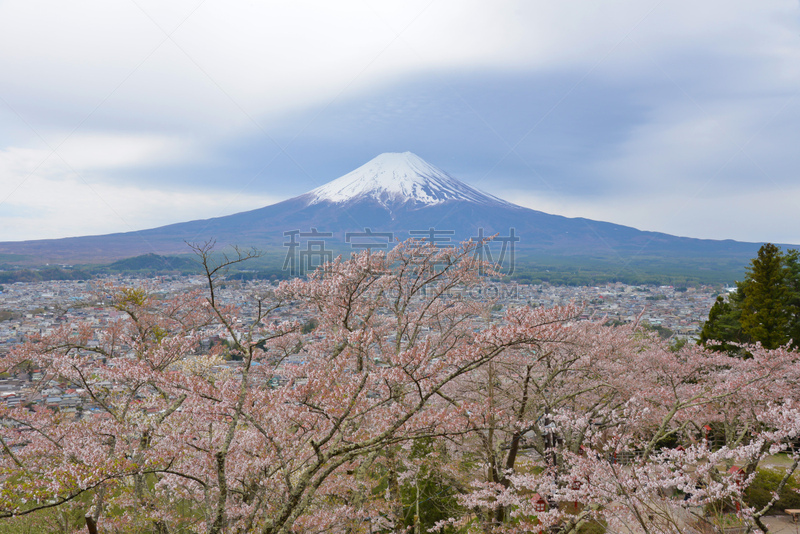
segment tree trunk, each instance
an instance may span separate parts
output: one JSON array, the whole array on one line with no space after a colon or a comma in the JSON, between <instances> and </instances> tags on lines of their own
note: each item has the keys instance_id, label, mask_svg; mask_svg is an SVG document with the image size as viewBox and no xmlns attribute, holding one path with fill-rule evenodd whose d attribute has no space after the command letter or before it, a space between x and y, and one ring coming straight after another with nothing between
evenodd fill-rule
<instances>
[{"instance_id":1,"label":"tree trunk","mask_svg":"<svg viewBox=\"0 0 800 534\"><path fill-rule=\"evenodd\" d=\"M91 512L87 512L85 516L85 520L87 528L88 534L98 534L97 524L94 518L92 517Z\"/></svg>"},{"instance_id":2,"label":"tree trunk","mask_svg":"<svg viewBox=\"0 0 800 534\"><path fill-rule=\"evenodd\" d=\"M395 450L394 445L387 448L386 454L388 471L388 483L389 499L391 504L391 508L396 530L401 529L404 521L403 507L401 499L398 478Z\"/></svg>"}]
</instances>

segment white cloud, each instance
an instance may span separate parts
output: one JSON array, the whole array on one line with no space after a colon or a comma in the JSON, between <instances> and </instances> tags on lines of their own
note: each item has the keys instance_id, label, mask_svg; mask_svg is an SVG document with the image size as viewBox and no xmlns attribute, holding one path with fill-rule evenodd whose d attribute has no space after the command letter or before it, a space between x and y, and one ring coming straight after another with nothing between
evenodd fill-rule
<instances>
[{"instance_id":1,"label":"white cloud","mask_svg":"<svg viewBox=\"0 0 800 534\"><path fill-rule=\"evenodd\" d=\"M759 195L770 191L777 196L785 196L785 190L794 189L797 182L796 170L800 164L800 155L797 151L796 126L800 121L800 111L791 96L725 99L712 102L679 102L662 106L644 123L631 129L626 139L593 163L589 171L605 183L610 193L617 194L667 195L679 192L685 197L712 198L724 191L739 192L745 195Z\"/></svg>"},{"instance_id":2,"label":"white cloud","mask_svg":"<svg viewBox=\"0 0 800 534\"><path fill-rule=\"evenodd\" d=\"M510 190L494 193L502 198L511 199L518 204L532 209L570 217L580 217L630 226L640 230L661 232L679 236L707 239L734 239L740 241L800 244L800 213L796 208L800 192L800 185L779 189L767 188L758 192L751 192L723 189L702 197L692 196L690 191L677 190L649 195L623 196L618 195L591 199L559 196L552 193Z\"/></svg>"},{"instance_id":3,"label":"white cloud","mask_svg":"<svg viewBox=\"0 0 800 534\"><path fill-rule=\"evenodd\" d=\"M124 135L101 133L80 134L69 136L57 149L58 155L72 167L81 170L126 168L136 166L146 167L152 165L181 161L189 155L196 157L197 151L191 149L187 140L164 136Z\"/></svg>"},{"instance_id":4,"label":"white cloud","mask_svg":"<svg viewBox=\"0 0 800 534\"><path fill-rule=\"evenodd\" d=\"M210 190L176 190L168 188L142 187L132 184L119 184L89 179L79 171L75 173L76 165L82 169L109 168L140 160L140 155L158 156L162 147L152 140L132 144L132 150L116 149L113 142L107 151L87 151L82 143L92 141L91 136L76 141L75 146L66 151L66 158L73 166L69 166L48 150L8 149L0 152L0 241L16 241L46 237L51 238L130 231L155 227L167 224L224 215L272 204L280 199L267 196L256 196L242 192Z\"/></svg>"},{"instance_id":5,"label":"white cloud","mask_svg":"<svg viewBox=\"0 0 800 534\"><path fill-rule=\"evenodd\" d=\"M639 2L634 0L554 2L440 0L432 3L424 0L381 2L307 0L276 3L223 2L188 0L174 2L79 0L75 2L5 2L0 5L0 49L16 51L0 57L0 68L5 73L0 89L22 101L31 94L41 101L71 102L86 114L96 106L140 109L192 122L207 121L216 125L248 120L238 107L256 118L329 101L343 91L350 92L436 69L590 69L631 77L636 68L680 51L768 57L781 64L783 78L798 81L796 25L786 22L797 7L787 0L757 2Z\"/></svg>"}]
</instances>

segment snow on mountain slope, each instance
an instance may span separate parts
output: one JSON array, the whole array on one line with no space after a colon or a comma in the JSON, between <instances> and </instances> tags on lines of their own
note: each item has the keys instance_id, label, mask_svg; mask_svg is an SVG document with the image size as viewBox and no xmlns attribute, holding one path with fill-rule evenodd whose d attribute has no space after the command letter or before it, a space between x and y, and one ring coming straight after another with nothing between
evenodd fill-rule
<instances>
[{"instance_id":1,"label":"snow on mountain slope","mask_svg":"<svg viewBox=\"0 0 800 534\"><path fill-rule=\"evenodd\" d=\"M351 172L309 192L303 196L309 198L309 205L325 202L339 203L369 199L374 200L385 206L412 202L425 205L434 205L453 200L461 200L485 204L514 206L512 204L468 186L410 152L402 153L384 153Z\"/></svg>"}]
</instances>

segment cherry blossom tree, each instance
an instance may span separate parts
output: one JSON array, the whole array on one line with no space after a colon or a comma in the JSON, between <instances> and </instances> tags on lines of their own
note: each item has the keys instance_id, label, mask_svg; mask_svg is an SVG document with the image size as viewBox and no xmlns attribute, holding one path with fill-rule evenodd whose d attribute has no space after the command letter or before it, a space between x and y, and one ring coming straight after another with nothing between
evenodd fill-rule
<instances>
[{"instance_id":1,"label":"cherry blossom tree","mask_svg":"<svg viewBox=\"0 0 800 534\"><path fill-rule=\"evenodd\" d=\"M786 450L797 435L799 422L794 400L797 396L797 354L784 349L769 351L759 347L752 348L753 358L746 360L706 352L699 346L686 345L677 353L655 338L637 335L628 336L627 347L597 361L598 382L582 381L583 392L596 390L612 392L616 402L578 406L562 405L552 417L553 432L562 436L528 472L508 470L505 484L477 483L475 491L464 498L465 505L482 510L511 510L510 521L495 521L495 531L541 531L554 528L560 532L575 532L587 521L600 521L620 532L692 532L695 524L715 522L703 516L700 509L721 511L728 506L746 526L767 531L760 519L769 509L753 510L746 505L743 495L757 468L767 457ZM708 441L709 424L724 429L723 442L715 445ZM542 511L531 495L546 495L551 503L547 511ZM780 486L785 483L798 466L795 455ZM664 446L670 442L684 444L678 447Z\"/></svg>"},{"instance_id":2,"label":"cherry blossom tree","mask_svg":"<svg viewBox=\"0 0 800 534\"><path fill-rule=\"evenodd\" d=\"M561 312L530 314L508 324L482 326L474 320L485 312L486 303L458 297L461 291L480 282L482 267L473 256L474 243L448 250L407 242L384 254L366 253L347 261L337 260L305 279L284 283L268 294L252 296L255 313L244 319L242 310L227 303L218 283L224 268L251 256L243 251L216 264L209 244L195 248L207 274L208 292L160 300L140 287L107 288L112 306L124 316L104 330L76 324L20 348L3 363L8 368L28 362L47 370L49 378L78 385L92 401L92 411L74 419L32 403L3 411L3 482L0 516L11 517L65 505L85 506L88 531L146 529L169 532L186 528L207 532L320 532L349 523L351 530L363 529L368 517L377 529L399 523L395 473L390 476L388 498L374 499L371 466L389 462L402 445L416 440L466 432L470 402L447 402L447 387L513 348L537 344L562 317ZM212 337L224 338L229 349L202 350L203 342ZM302 335L301 322L313 317L319 326ZM224 357L233 357L237 364L225 363Z\"/></svg>"},{"instance_id":3,"label":"cherry blossom tree","mask_svg":"<svg viewBox=\"0 0 800 534\"><path fill-rule=\"evenodd\" d=\"M589 520L634 532L689 532L702 507L732 507L744 523L765 530L760 518L768 511L747 508L742 494L765 457L785 450L800 428L796 352L748 347L749 359L733 358L692 345L675 349L631 325L616 328L578 319L580 307L537 308L508 306L503 314L492 314L493 302L469 291L494 272L476 259L474 242L448 249L408 241L385 253L368 252L329 263L306 278L254 290L246 302L233 301L222 285L226 269L257 254L238 249L230 256L218 256L210 243L194 247L208 282L205 291L165 297L145 286L100 287L100 294L117 318L107 325L73 324L19 347L2 360L3 371L33 365L46 374L19 407L0 406L0 517L17 518L56 510L80 514L87 532L376 532L433 527L421 519L427 501L442 493L461 500L437 526L489 532L576 531ZM73 418L40 400L54 382L75 386L88 399L82 414ZM427 491L430 484L445 486L441 493Z\"/></svg>"}]
</instances>

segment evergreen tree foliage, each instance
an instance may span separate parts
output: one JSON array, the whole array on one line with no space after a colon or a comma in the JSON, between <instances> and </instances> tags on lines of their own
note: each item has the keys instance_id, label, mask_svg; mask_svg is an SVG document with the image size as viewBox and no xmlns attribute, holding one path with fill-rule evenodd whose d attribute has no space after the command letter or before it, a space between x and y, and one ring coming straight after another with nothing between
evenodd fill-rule
<instances>
[{"instance_id":1,"label":"evergreen tree foliage","mask_svg":"<svg viewBox=\"0 0 800 534\"><path fill-rule=\"evenodd\" d=\"M794 347L800 346L800 251L796 250L789 250L785 256L785 268L787 272L786 281L787 292L785 297L787 306L788 316L788 333Z\"/></svg>"},{"instance_id":2,"label":"evergreen tree foliage","mask_svg":"<svg viewBox=\"0 0 800 534\"><path fill-rule=\"evenodd\" d=\"M778 247L769 243L762 246L747 272L746 291L741 303L741 316L740 320L743 331L752 339L760 342L769 350L785 344L789 341L788 287L786 282L787 274L784 255Z\"/></svg>"},{"instance_id":3,"label":"evergreen tree foliage","mask_svg":"<svg viewBox=\"0 0 800 534\"><path fill-rule=\"evenodd\" d=\"M708 321L703 325L699 342L709 349L731 353L740 351L734 344L760 342L765 348L773 349L791 342L793 348L800 348L800 259L796 250L791 250L785 253L777 246L767 243L759 249L757 257L752 260L744 281L737 283L737 290L726 299L720 296L710 311Z\"/></svg>"},{"instance_id":4,"label":"evergreen tree foliage","mask_svg":"<svg viewBox=\"0 0 800 534\"><path fill-rule=\"evenodd\" d=\"M743 332L740 321L741 313L741 304L743 288L739 287L736 292L731 293L727 299L720 295L710 310L708 319L704 324L701 331L699 342L709 349L718 352L734 353L739 351L735 344L744 344L750 342L750 338Z\"/></svg>"}]
</instances>

